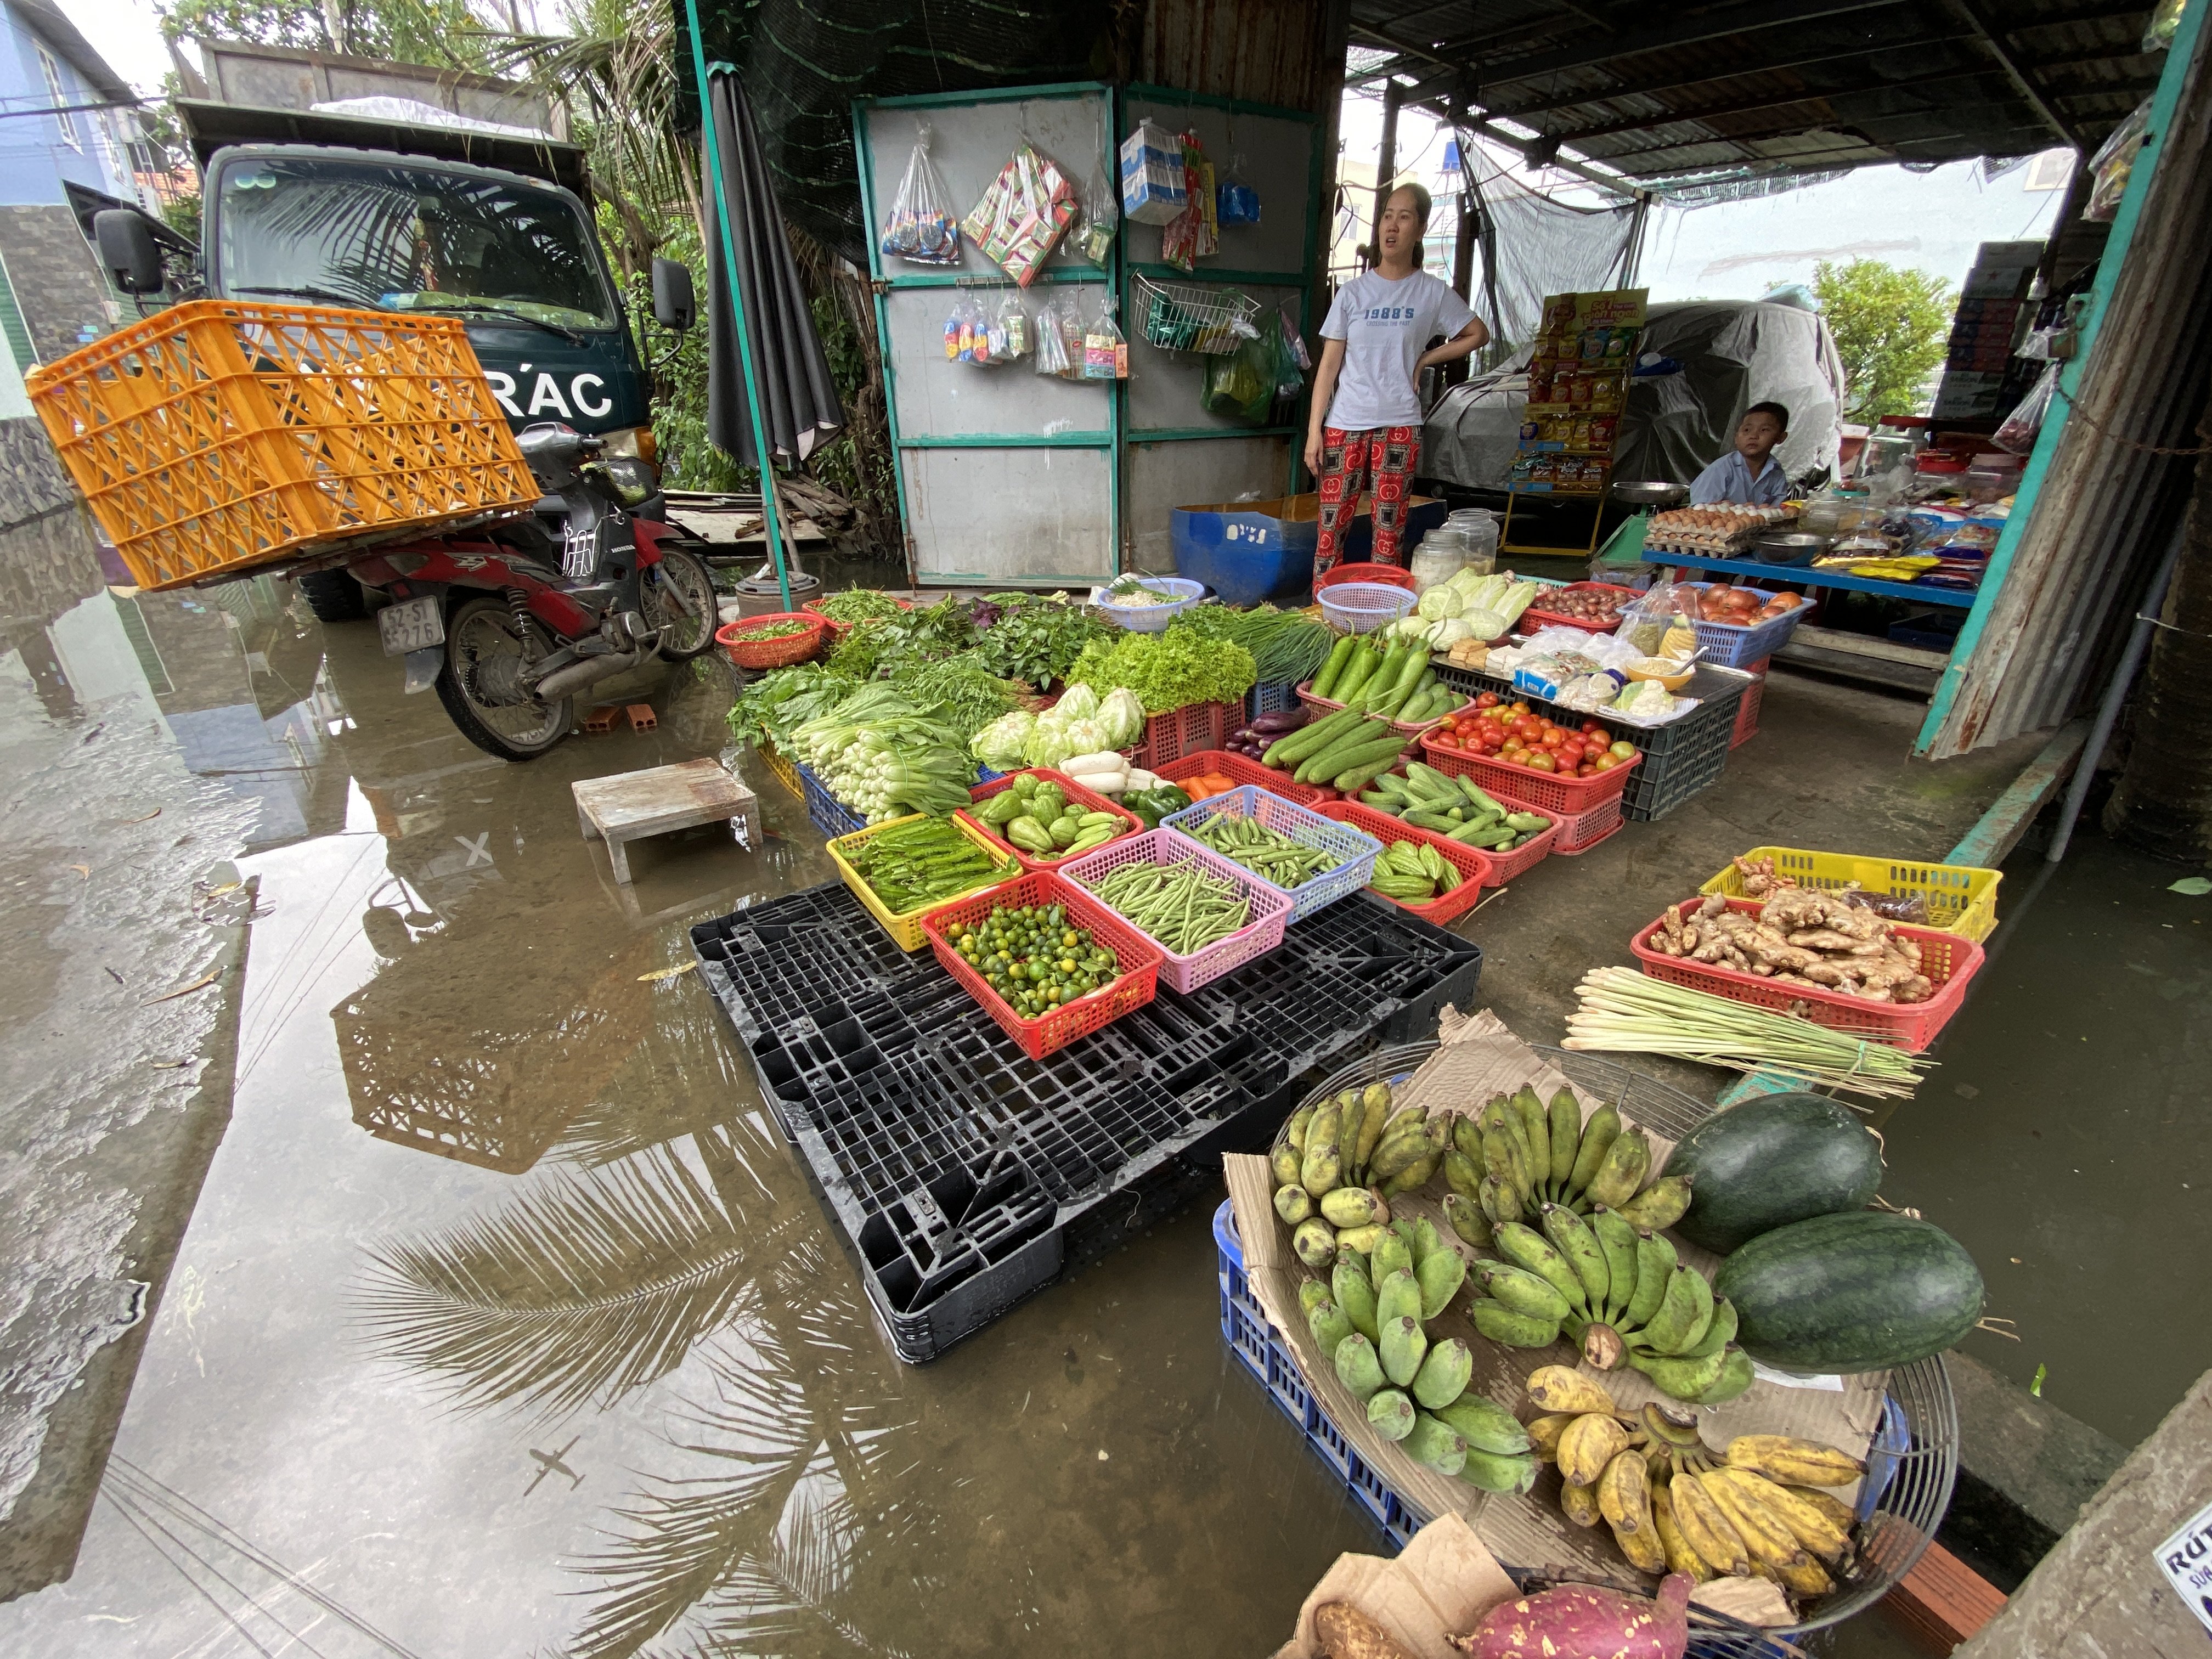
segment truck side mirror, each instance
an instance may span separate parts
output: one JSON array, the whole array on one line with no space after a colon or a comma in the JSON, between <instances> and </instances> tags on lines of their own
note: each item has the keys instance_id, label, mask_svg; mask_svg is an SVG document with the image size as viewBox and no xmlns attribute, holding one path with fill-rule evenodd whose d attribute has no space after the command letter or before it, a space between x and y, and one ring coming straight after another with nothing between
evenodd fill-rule
<instances>
[{"instance_id":1,"label":"truck side mirror","mask_svg":"<svg viewBox=\"0 0 2212 1659\"><path fill-rule=\"evenodd\" d=\"M94 215L93 228L101 264L117 288L133 296L160 292L165 283L161 255L148 225L141 214L130 210L109 209Z\"/></svg>"},{"instance_id":2,"label":"truck side mirror","mask_svg":"<svg viewBox=\"0 0 2212 1659\"><path fill-rule=\"evenodd\" d=\"M691 272L682 262L655 256L650 267L653 315L661 326L679 333L690 330L696 318L696 300Z\"/></svg>"}]
</instances>

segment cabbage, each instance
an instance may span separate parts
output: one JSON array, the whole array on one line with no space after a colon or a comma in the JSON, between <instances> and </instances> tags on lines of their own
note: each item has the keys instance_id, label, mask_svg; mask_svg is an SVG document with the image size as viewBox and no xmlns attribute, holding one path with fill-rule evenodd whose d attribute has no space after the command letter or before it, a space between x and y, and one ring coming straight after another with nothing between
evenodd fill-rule
<instances>
[{"instance_id":1,"label":"cabbage","mask_svg":"<svg viewBox=\"0 0 2212 1659\"><path fill-rule=\"evenodd\" d=\"M1063 761L1079 754L1086 754L1114 746L1106 743L1099 723L1089 718L1066 720L1058 717L1064 702L1039 719L1023 747L1023 759L1030 767L1058 768Z\"/></svg>"},{"instance_id":2,"label":"cabbage","mask_svg":"<svg viewBox=\"0 0 2212 1659\"><path fill-rule=\"evenodd\" d=\"M1462 620L1466 623L1471 637L1487 642L1504 635L1510 629L1510 623L1497 611L1477 611L1468 612Z\"/></svg>"},{"instance_id":3,"label":"cabbage","mask_svg":"<svg viewBox=\"0 0 2212 1659\"><path fill-rule=\"evenodd\" d=\"M1416 608L1419 616L1431 622L1439 621L1459 614L1462 607L1461 598L1446 585L1440 584L1431 587L1420 596Z\"/></svg>"},{"instance_id":4,"label":"cabbage","mask_svg":"<svg viewBox=\"0 0 2212 1659\"><path fill-rule=\"evenodd\" d=\"M1437 623L1429 633L1428 641L1432 648L1446 649L1461 640L1477 637L1474 629L1465 617L1450 617Z\"/></svg>"},{"instance_id":5,"label":"cabbage","mask_svg":"<svg viewBox=\"0 0 2212 1659\"><path fill-rule=\"evenodd\" d=\"M1101 747L1114 750L1131 746L1141 739L1147 718L1141 701L1133 690L1119 687L1099 702L1096 719L1107 740ZM1088 687L1077 688L1088 692Z\"/></svg>"},{"instance_id":6,"label":"cabbage","mask_svg":"<svg viewBox=\"0 0 2212 1659\"><path fill-rule=\"evenodd\" d=\"M1091 719L1098 713L1099 699L1096 691L1088 684L1077 684L1069 686L1050 712L1054 718L1064 720Z\"/></svg>"},{"instance_id":7,"label":"cabbage","mask_svg":"<svg viewBox=\"0 0 2212 1659\"><path fill-rule=\"evenodd\" d=\"M1006 714L979 730L969 743L972 756L994 771L1005 772L1019 769L1024 763L1024 744L1039 722L1036 715L1027 711L1017 710Z\"/></svg>"},{"instance_id":8,"label":"cabbage","mask_svg":"<svg viewBox=\"0 0 2212 1659\"><path fill-rule=\"evenodd\" d=\"M1387 632L1388 637L1401 639L1425 638L1434 624L1415 612L1401 618L1391 624Z\"/></svg>"}]
</instances>

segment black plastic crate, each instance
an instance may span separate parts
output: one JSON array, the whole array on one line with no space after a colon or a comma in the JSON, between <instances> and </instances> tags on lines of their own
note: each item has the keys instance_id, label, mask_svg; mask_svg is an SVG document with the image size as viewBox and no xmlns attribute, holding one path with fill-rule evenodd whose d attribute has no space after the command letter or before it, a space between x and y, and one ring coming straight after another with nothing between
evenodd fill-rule
<instances>
[{"instance_id":1,"label":"black plastic crate","mask_svg":"<svg viewBox=\"0 0 2212 1659\"><path fill-rule=\"evenodd\" d=\"M1648 729L1623 724L1607 725L1610 732L1637 748L1643 757L1630 772L1623 796L1624 817L1639 822L1658 818L1716 781L1724 769L1740 702L1755 678L1741 671L1699 664L1682 695L1698 697L1698 707L1677 720ZM1578 724L1591 715L1514 690L1508 680L1465 667L1437 665L1438 679L1473 695L1490 690L1510 700L1528 700L1531 708L1562 724Z\"/></svg>"}]
</instances>

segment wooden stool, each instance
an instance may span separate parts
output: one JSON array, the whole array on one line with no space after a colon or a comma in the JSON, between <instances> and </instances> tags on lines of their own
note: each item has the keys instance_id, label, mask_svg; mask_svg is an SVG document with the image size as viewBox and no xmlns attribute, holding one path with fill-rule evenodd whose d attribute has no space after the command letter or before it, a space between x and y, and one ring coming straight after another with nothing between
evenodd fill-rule
<instances>
[{"instance_id":1,"label":"wooden stool","mask_svg":"<svg viewBox=\"0 0 2212 1659\"><path fill-rule=\"evenodd\" d=\"M605 841L617 881L630 883L626 844L636 840L715 822L726 822L748 848L757 850L762 839L762 820L755 795L713 758L705 758L572 783L583 838Z\"/></svg>"}]
</instances>

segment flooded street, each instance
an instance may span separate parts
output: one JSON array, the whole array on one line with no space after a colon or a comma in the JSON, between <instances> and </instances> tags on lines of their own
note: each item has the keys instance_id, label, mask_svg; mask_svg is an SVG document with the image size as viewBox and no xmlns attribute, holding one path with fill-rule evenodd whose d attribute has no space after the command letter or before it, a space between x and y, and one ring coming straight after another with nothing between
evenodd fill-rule
<instances>
[{"instance_id":1,"label":"flooded street","mask_svg":"<svg viewBox=\"0 0 2212 1659\"><path fill-rule=\"evenodd\" d=\"M836 876L799 805L750 755L734 758L764 810L766 844L748 850L716 827L637 846L628 887L577 830L571 781L726 751L732 672L714 659L605 691L657 710L657 730L578 736L530 767L503 765L466 744L432 696L406 696L371 624L320 627L279 583L173 595L118 593L81 571L15 615L0 675L14 777L32 779L10 853L12 1036L52 1019L52 1070L9 1128L11 1256L75 1262L7 1332L50 1331L46 1372L64 1377L84 1340L137 1364L72 1576L0 1607L0 1652L30 1659L170 1656L1057 1655L1264 1654L1338 1553L1379 1548L1377 1536L1220 1339L1209 1204L1195 1206L921 1368L892 1357L839 1238L762 1101L744 1051L691 972L687 926ZM2025 854L2008 874L1996 954L1921 1097L1885 1117L1891 1198L1959 1232L2022 1342L1977 1334L1967 1348L2023 1383L2047 1364L2046 1398L2131 1443L2212 1358L2201 1330L2172 1322L2173 1271L2204 1239L2205 901L2165 893L2172 877L2087 835L2055 878ZM200 1044L235 982L149 1006L213 959L198 915L210 866L235 853L235 879L258 885L231 1096L186 1111L197 1078L145 1069ZM1527 902L1466 929L1528 975L1581 970ZM106 1192L55 1149L108 1147L163 1103L198 1154L141 1149ZM1811 1644L1847 1659L1911 1651L1877 1615ZM150 1322L132 1312L163 1230L178 1251ZM1622 934L1650 899L1615 891L1593 938ZM126 918L175 917L102 955ZM1532 876L1571 888L1580 860ZM167 1188L146 1165L176 1152Z\"/></svg>"},{"instance_id":2,"label":"flooded street","mask_svg":"<svg viewBox=\"0 0 2212 1659\"><path fill-rule=\"evenodd\" d=\"M1336 1553L1375 1542L1219 1339L1206 1212L1194 1209L922 1370L890 1357L833 1231L759 1098L749 1066L696 977L640 978L685 960L683 924L834 875L796 800L757 775L770 840L757 854L704 830L638 849L629 890L576 830L568 781L720 751L731 680L714 664L650 688L659 730L576 738L530 769L502 766L466 745L430 696L405 699L370 626L318 628L276 588L246 609L233 671L258 657L297 700L225 716L255 815L240 868L259 881L233 1109L150 1334L73 1577L0 1609L0 1647L13 1655L993 1653L1046 1640L1069 1655L1261 1647ZM133 603L154 616L205 600L147 594Z\"/></svg>"}]
</instances>

